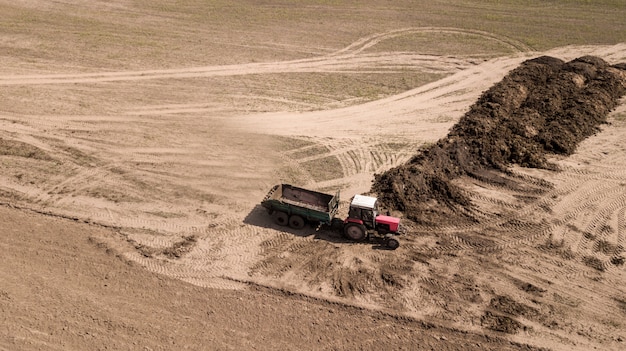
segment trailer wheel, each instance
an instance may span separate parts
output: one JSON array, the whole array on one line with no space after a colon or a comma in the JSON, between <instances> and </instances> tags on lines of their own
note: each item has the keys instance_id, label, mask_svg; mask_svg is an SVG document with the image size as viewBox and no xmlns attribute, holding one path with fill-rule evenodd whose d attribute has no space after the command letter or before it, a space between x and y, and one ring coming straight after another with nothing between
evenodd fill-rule
<instances>
[{"instance_id":1,"label":"trailer wheel","mask_svg":"<svg viewBox=\"0 0 626 351\"><path fill-rule=\"evenodd\" d=\"M289 218L286 212L276 211L273 214L273 219L275 223L281 226L285 226L289 224Z\"/></svg>"},{"instance_id":2,"label":"trailer wheel","mask_svg":"<svg viewBox=\"0 0 626 351\"><path fill-rule=\"evenodd\" d=\"M356 223L349 223L344 226L344 236L348 238L349 239L356 241L361 241L365 239L366 235L366 229L363 225Z\"/></svg>"},{"instance_id":3,"label":"trailer wheel","mask_svg":"<svg viewBox=\"0 0 626 351\"><path fill-rule=\"evenodd\" d=\"M398 240L392 237L387 237L385 241L386 246L390 249L393 250L397 249L398 248L400 244Z\"/></svg>"},{"instance_id":4,"label":"trailer wheel","mask_svg":"<svg viewBox=\"0 0 626 351\"><path fill-rule=\"evenodd\" d=\"M301 216L297 215L293 215L289 217L289 226L294 229L301 229L305 226L305 222L303 218Z\"/></svg>"}]
</instances>

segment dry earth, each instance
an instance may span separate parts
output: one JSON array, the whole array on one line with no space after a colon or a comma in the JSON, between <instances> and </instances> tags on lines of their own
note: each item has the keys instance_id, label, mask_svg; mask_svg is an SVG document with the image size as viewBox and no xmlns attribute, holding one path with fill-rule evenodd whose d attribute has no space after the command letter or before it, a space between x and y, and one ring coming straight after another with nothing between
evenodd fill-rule
<instances>
[{"instance_id":1,"label":"dry earth","mask_svg":"<svg viewBox=\"0 0 626 351\"><path fill-rule=\"evenodd\" d=\"M410 225L398 251L382 250L376 242L361 244L346 242L337 233L309 228L294 232L276 227L258 203L273 184L286 182L322 191L341 190L344 203L354 194L369 191L374 174L408 161L418 148L444 137L478 96L526 59L547 54L567 61L584 55L599 56L611 64L626 62L626 44L598 46L568 46L537 52L523 42L485 31L429 26L403 26L372 31L351 29L326 42L314 34L304 40L308 22L294 30L294 37L280 33L281 28L255 23L249 33L241 23L232 23L231 30L192 27L187 21L193 16L129 2L23 1L16 4L0 2L0 10L19 20L4 25L0 38L0 136L0 218L2 263L0 267L0 349L328 349L491 349L618 350L626 347L626 252L626 104L619 105L600 132L582 143L573 156L554 159L562 171L513 168L513 175L535 182L529 191L461 179L458 185L474 190L473 202L486 213L503 213L474 224ZM459 39L469 53L443 55L393 48L404 42L445 35ZM197 45L182 39L187 28L192 39L213 38ZM141 35L142 25L150 33L162 27L162 36ZM82 32L84 25L102 30L101 42L96 32ZM135 54L124 55L130 44L138 46ZM170 53L178 46L180 57Z\"/></svg>"}]
</instances>

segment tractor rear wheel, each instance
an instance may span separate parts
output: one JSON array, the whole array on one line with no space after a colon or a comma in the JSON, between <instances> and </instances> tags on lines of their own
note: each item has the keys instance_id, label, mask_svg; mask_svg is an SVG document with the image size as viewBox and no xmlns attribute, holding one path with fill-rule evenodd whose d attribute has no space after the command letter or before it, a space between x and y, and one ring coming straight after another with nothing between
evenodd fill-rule
<instances>
[{"instance_id":1,"label":"tractor rear wheel","mask_svg":"<svg viewBox=\"0 0 626 351\"><path fill-rule=\"evenodd\" d=\"M303 218L301 216L297 215L293 215L289 217L289 226L294 229L301 229L305 226L305 222Z\"/></svg>"},{"instance_id":2,"label":"tractor rear wheel","mask_svg":"<svg viewBox=\"0 0 626 351\"><path fill-rule=\"evenodd\" d=\"M275 211L273 215L273 219L275 223L281 226L285 226L289 224L289 217L287 213L279 211Z\"/></svg>"},{"instance_id":3,"label":"tractor rear wheel","mask_svg":"<svg viewBox=\"0 0 626 351\"><path fill-rule=\"evenodd\" d=\"M344 236L349 239L352 240L357 241L361 241L365 239L366 235L366 229L362 224L354 223L349 223L344 226Z\"/></svg>"}]
</instances>

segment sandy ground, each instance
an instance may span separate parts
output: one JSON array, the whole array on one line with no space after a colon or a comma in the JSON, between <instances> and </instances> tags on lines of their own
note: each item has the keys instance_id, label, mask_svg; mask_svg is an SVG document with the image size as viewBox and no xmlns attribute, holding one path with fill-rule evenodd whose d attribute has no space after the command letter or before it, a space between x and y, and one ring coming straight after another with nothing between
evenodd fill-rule
<instances>
[{"instance_id":1,"label":"sandy ground","mask_svg":"<svg viewBox=\"0 0 626 351\"><path fill-rule=\"evenodd\" d=\"M570 46L539 53L509 39L482 32L471 33L508 47L516 53L491 59L372 50L391 38L430 32L437 28L410 28L368 35L342 48L308 58L223 65L92 72L70 64L57 71L43 72L38 64L6 58L0 73L0 137L2 141L0 184L2 240L0 349L295 349L529 349L540 347L558 350L625 349L626 281L624 243L626 224L626 103L613 112L601 132L585 141L574 156L555 160L564 169L560 172L515 168L519 177L547 180L535 184L536 194L464 180L459 183L478 192L473 201L487 213L503 213L474 225L446 223L433 227L412 225L397 251L381 250L377 242L360 244L343 241L338 233L310 228L294 231L276 226L258 204L270 187L283 181L321 191L342 191L344 213L350 196L368 191L374 174L407 161L421 145L441 139L479 95L524 60L544 54L568 60L590 53L611 63L626 62L626 43L612 46ZM306 102L285 89L282 98L234 80L294 73L320 75L342 72L381 73L407 69L446 76L429 84L371 101Z\"/></svg>"}]
</instances>

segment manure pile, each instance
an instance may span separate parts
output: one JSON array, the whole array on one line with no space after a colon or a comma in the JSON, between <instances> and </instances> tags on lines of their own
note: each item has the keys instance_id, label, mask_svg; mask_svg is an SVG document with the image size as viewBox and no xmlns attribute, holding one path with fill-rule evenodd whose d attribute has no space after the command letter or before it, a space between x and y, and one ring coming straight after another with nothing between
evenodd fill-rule
<instances>
[{"instance_id":1,"label":"manure pile","mask_svg":"<svg viewBox=\"0 0 626 351\"><path fill-rule=\"evenodd\" d=\"M387 208L404 212L405 216L417 222L432 223L444 216L455 215L459 217L467 216L471 203L469 194L451 182L458 177L469 176L485 181L496 179L499 172L507 173L507 169L514 164L526 167L557 169L546 160L549 154L568 155L573 153L580 142L598 131L601 124L606 123L607 114L618 105L620 99L626 92L626 64L610 65L600 58L592 56L586 56L567 62L551 57L543 56L524 62L483 94L478 100L451 130L447 136L436 143L421 150L407 163L375 176L372 191L377 193L382 204Z\"/></svg>"}]
</instances>

